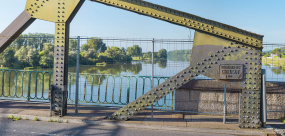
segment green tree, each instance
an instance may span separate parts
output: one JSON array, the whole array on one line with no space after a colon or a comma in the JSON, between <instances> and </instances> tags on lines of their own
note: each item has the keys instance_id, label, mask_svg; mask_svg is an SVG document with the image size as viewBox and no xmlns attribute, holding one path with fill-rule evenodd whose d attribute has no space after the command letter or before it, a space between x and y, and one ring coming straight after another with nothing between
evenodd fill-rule
<instances>
[{"instance_id":1,"label":"green tree","mask_svg":"<svg viewBox=\"0 0 285 136\"><path fill-rule=\"evenodd\" d=\"M3 65L7 67L13 67L14 65L15 59L14 54L15 54L14 50L10 47L6 48L1 54L2 65Z\"/></svg>"},{"instance_id":2,"label":"green tree","mask_svg":"<svg viewBox=\"0 0 285 136\"><path fill-rule=\"evenodd\" d=\"M29 64L33 67L35 67L39 65L39 59L40 61L38 50L37 52L36 48L30 48L27 55L28 60Z\"/></svg>"},{"instance_id":3,"label":"green tree","mask_svg":"<svg viewBox=\"0 0 285 136\"><path fill-rule=\"evenodd\" d=\"M49 43L53 44L54 40L54 36L53 34L37 33L30 33L26 34L22 34L16 38L12 44L11 45L15 50L15 51L19 49L23 46L30 46L37 49L38 50L42 50L43 48L43 44L45 43ZM49 38L50 37L52 38Z\"/></svg>"},{"instance_id":4,"label":"green tree","mask_svg":"<svg viewBox=\"0 0 285 136\"><path fill-rule=\"evenodd\" d=\"M138 46L140 45L133 45L133 47L128 47L127 50L127 55L134 56L141 56L142 54L142 48Z\"/></svg>"},{"instance_id":5,"label":"green tree","mask_svg":"<svg viewBox=\"0 0 285 136\"><path fill-rule=\"evenodd\" d=\"M149 52L143 54L143 58L146 59L151 59L152 57L152 52L149 51Z\"/></svg>"},{"instance_id":6,"label":"green tree","mask_svg":"<svg viewBox=\"0 0 285 136\"><path fill-rule=\"evenodd\" d=\"M24 44L25 38L21 38L24 36L21 34L13 41L12 46L14 49L15 50L17 50L21 48Z\"/></svg>"},{"instance_id":7,"label":"green tree","mask_svg":"<svg viewBox=\"0 0 285 136\"><path fill-rule=\"evenodd\" d=\"M76 50L77 44L77 40L73 39L70 39L69 44L69 49L72 50Z\"/></svg>"},{"instance_id":8,"label":"green tree","mask_svg":"<svg viewBox=\"0 0 285 136\"><path fill-rule=\"evenodd\" d=\"M191 55L192 50L191 49L189 50L176 50L167 52L167 58L172 61L190 61Z\"/></svg>"},{"instance_id":9,"label":"green tree","mask_svg":"<svg viewBox=\"0 0 285 136\"><path fill-rule=\"evenodd\" d=\"M39 65L42 67L48 68L49 67L53 67L54 53L54 46L50 43L44 43L43 45L43 49L40 53L39 51L40 62L39 60Z\"/></svg>"},{"instance_id":10,"label":"green tree","mask_svg":"<svg viewBox=\"0 0 285 136\"><path fill-rule=\"evenodd\" d=\"M281 53L281 49L280 48L276 48L270 52L273 54L277 54L277 55Z\"/></svg>"},{"instance_id":11,"label":"green tree","mask_svg":"<svg viewBox=\"0 0 285 136\"><path fill-rule=\"evenodd\" d=\"M46 68L54 67L53 66L53 60L50 58L46 56L42 56L40 59L39 63L41 67Z\"/></svg>"},{"instance_id":12,"label":"green tree","mask_svg":"<svg viewBox=\"0 0 285 136\"><path fill-rule=\"evenodd\" d=\"M95 49L90 48L86 51L84 51L84 57L87 58L95 59L98 57L96 55L97 53Z\"/></svg>"},{"instance_id":13,"label":"green tree","mask_svg":"<svg viewBox=\"0 0 285 136\"><path fill-rule=\"evenodd\" d=\"M160 49L158 52L158 56L157 54L158 58L167 59L167 51L164 49Z\"/></svg>"},{"instance_id":14,"label":"green tree","mask_svg":"<svg viewBox=\"0 0 285 136\"><path fill-rule=\"evenodd\" d=\"M98 60L102 62L103 61L110 63L115 62L130 61L131 61L131 57L130 55L126 55L125 49L123 48L119 49L121 48L115 47L107 47L107 49L104 53L100 53L98 56Z\"/></svg>"},{"instance_id":15,"label":"green tree","mask_svg":"<svg viewBox=\"0 0 285 136\"><path fill-rule=\"evenodd\" d=\"M95 50L95 51L99 53L104 52L107 48L105 43L103 43L103 40L99 38L95 37L92 37L92 39L89 39L85 45L84 43L81 47L81 51L86 51L90 48Z\"/></svg>"},{"instance_id":16,"label":"green tree","mask_svg":"<svg viewBox=\"0 0 285 136\"><path fill-rule=\"evenodd\" d=\"M68 64L70 66L75 66L76 65L77 57L77 52L75 51L69 51Z\"/></svg>"},{"instance_id":17,"label":"green tree","mask_svg":"<svg viewBox=\"0 0 285 136\"><path fill-rule=\"evenodd\" d=\"M22 62L27 61L27 56L28 52L27 47L23 46L22 46L17 50L15 52L14 58L15 56L16 60L17 58L19 62Z\"/></svg>"}]
</instances>

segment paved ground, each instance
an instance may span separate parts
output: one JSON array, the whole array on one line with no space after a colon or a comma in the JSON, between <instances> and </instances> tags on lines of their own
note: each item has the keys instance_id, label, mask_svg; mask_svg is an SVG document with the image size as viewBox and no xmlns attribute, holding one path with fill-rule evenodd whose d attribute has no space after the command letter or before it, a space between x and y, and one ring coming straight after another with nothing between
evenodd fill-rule
<instances>
[{"instance_id":1,"label":"paved ground","mask_svg":"<svg viewBox=\"0 0 285 136\"><path fill-rule=\"evenodd\" d=\"M50 120L54 121L59 120L63 123L57 123L55 124L75 125L74 128L86 125L90 125L93 127L100 127L97 129L105 129L109 131L113 131L114 127L117 128L123 129L130 128L135 128L140 130L147 129L158 130L154 132L165 131L182 132L197 133L198 135L201 133L206 133L200 135L211 134L220 134L247 135L265 135L265 132L263 130L255 129L239 129L237 122L237 117L227 117L227 124L223 124L221 116L190 115L185 115L183 120L183 115L171 112L154 111L154 118L155 119L151 120L151 114L150 110L145 110L127 121L115 121L105 120L106 116L110 115L119 108L115 107L103 107L99 106L95 107L85 106L80 106L78 115L74 115L74 105L68 105L68 114L62 118L56 117L49 117L49 103L35 102L14 101L4 100L0 100L0 117L7 118L8 115L19 116L28 120L33 120L35 116L43 123L51 123L46 121ZM271 123L280 134L284 132L282 128L284 128L284 124L280 124L281 122L277 120L273 120ZM109 135L122 135L116 131L116 133L112 133ZM42 131L41 133L49 133L49 131ZM127 131L131 134L132 130ZM90 126L84 126L89 128ZM10 128L8 129L10 134ZM71 131L70 129L65 131ZM86 133L89 132L88 129ZM61 133L64 135L66 133ZM143 133L138 135L143 135ZM104 126L109 128L102 127ZM113 127L111 130L110 127Z\"/></svg>"},{"instance_id":2,"label":"paved ground","mask_svg":"<svg viewBox=\"0 0 285 136\"><path fill-rule=\"evenodd\" d=\"M278 136L285 136L285 123L284 125L281 121L277 120L275 121L270 121L267 123L271 126Z\"/></svg>"},{"instance_id":3,"label":"paved ground","mask_svg":"<svg viewBox=\"0 0 285 136\"><path fill-rule=\"evenodd\" d=\"M73 136L89 135L112 136L138 136L136 135L145 136L187 136L228 136L228 134L217 134L198 132L171 131L152 129L125 128L124 127L116 126L110 127L112 126L102 126L83 124L72 124L64 123L44 122L40 122L30 121L24 120L14 121L4 118L0 118L1 125L0 126L0 135L5 136L10 136L19 135L23 136L46 135L60 135Z\"/></svg>"}]
</instances>

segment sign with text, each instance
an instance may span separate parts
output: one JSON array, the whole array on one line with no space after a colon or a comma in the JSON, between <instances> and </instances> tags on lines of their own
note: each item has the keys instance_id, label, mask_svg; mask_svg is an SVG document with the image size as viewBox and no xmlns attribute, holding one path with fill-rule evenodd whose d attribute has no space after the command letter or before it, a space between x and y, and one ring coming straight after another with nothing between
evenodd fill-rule
<instances>
[{"instance_id":1,"label":"sign with text","mask_svg":"<svg viewBox=\"0 0 285 136\"><path fill-rule=\"evenodd\" d=\"M243 65L241 64L221 64L219 68L219 78L222 79L243 79Z\"/></svg>"}]
</instances>

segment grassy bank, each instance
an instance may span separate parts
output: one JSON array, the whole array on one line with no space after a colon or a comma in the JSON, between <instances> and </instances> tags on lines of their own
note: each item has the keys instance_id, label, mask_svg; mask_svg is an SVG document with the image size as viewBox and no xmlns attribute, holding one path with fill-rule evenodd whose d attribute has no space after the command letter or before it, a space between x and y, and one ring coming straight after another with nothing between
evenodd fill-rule
<instances>
[{"instance_id":1,"label":"grassy bank","mask_svg":"<svg viewBox=\"0 0 285 136\"><path fill-rule=\"evenodd\" d=\"M266 65L272 65L277 67L277 66L281 67L279 66L284 67L285 67L285 58L270 58L262 57L262 63Z\"/></svg>"}]
</instances>

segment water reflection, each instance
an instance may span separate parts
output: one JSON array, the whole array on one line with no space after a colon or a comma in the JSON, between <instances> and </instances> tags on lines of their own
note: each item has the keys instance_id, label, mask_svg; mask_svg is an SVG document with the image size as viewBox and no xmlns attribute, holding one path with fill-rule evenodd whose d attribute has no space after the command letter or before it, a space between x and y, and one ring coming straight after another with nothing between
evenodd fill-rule
<instances>
[{"instance_id":1,"label":"water reflection","mask_svg":"<svg viewBox=\"0 0 285 136\"><path fill-rule=\"evenodd\" d=\"M276 68L272 68L271 71L275 74L285 74L285 69L282 67L274 67Z\"/></svg>"},{"instance_id":2,"label":"water reflection","mask_svg":"<svg viewBox=\"0 0 285 136\"><path fill-rule=\"evenodd\" d=\"M166 68L167 66L167 60L161 59L163 60L156 60L155 59L154 64L159 64L157 65L161 68ZM144 64L152 64L152 61L150 60L146 60L148 61L143 61Z\"/></svg>"},{"instance_id":3,"label":"water reflection","mask_svg":"<svg viewBox=\"0 0 285 136\"><path fill-rule=\"evenodd\" d=\"M79 77L80 84L79 88L80 94L79 98L81 102L97 103L116 104L126 104L150 90L151 80L150 76L151 74L151 61L134 61L130 63L107 64L106 66L80 66L80 79ZM30 90L31 99L36 99L47 100L48 92L50 84L52 84L52 69L43 69L39 70L28 71L6 70L0 70L0 83L5 83L0 85L1 89L0 94L5 97L22 98L27 98L28 94L28 90ZM156 60L154 64L154 74L155 72L154 87L164 81L169 77L179 72L188 66L189 66L189 62L181 62L161 60ZM285 77L285 67L276 67L268 65L263 65L262 68L266 69L266 73L267 81L284 81ZM68 86L67 86L69 93L69 102L75 100L76 68L71 66L69 69ZM170 106L172 101L172 96L169 96L169 99L160 101L158 105ZM166 78L159 79L164 76Z\"/></svg>"}]
</instances>

